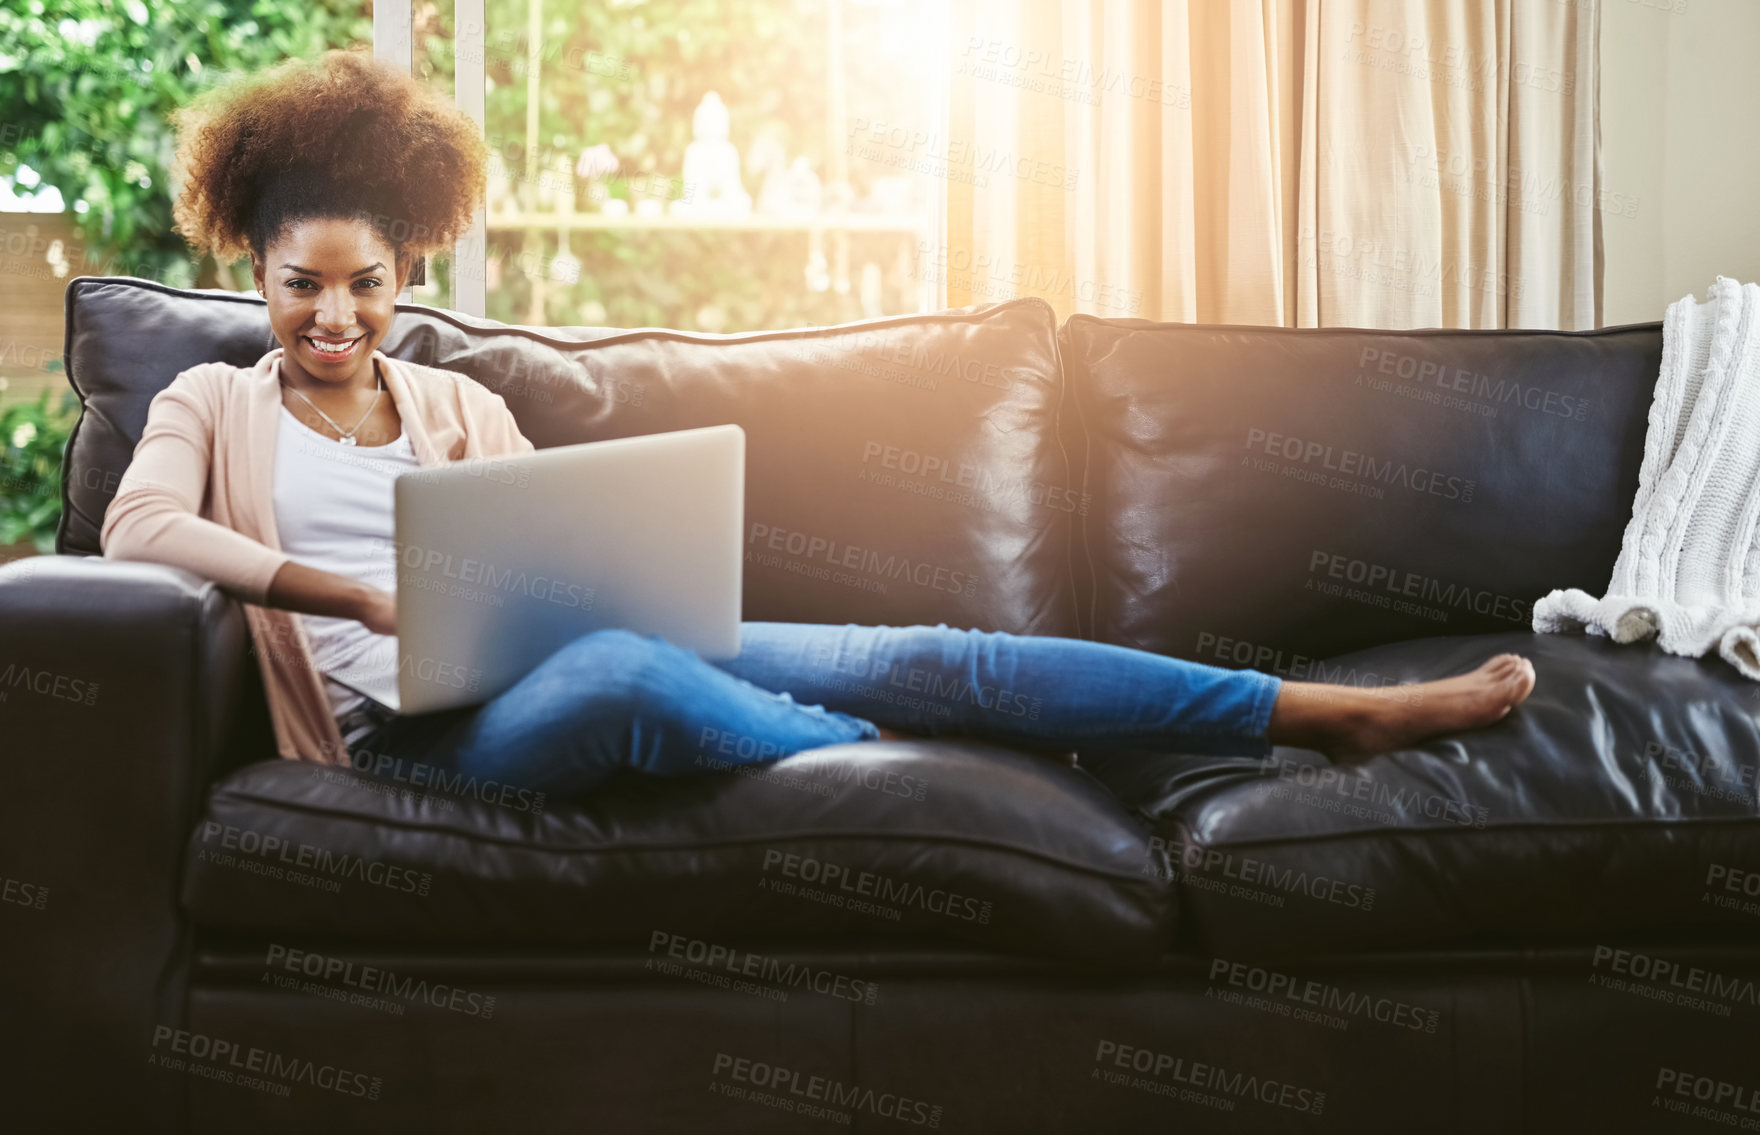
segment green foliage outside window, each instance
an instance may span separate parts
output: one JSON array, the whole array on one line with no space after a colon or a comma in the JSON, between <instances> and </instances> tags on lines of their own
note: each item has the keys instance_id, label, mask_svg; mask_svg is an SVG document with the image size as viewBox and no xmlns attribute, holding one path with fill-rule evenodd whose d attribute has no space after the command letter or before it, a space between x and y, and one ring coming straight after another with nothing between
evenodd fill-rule
<instances>
[{"instance_id":1,"label":"green foliage outside window","mask_svg":"<svg viewBox=\"0 0 1760 1135\"><path fill-rule=\"evenodd\" d=\"M0 411L0 546L29 542L40 552L51 552L60 512L60 470L63 453L78 412L78 398L69 390L54 401L46 390L35 402L13 404Z\"/></svg>"},{"instance_id":2,"label":"green foliage outside window","mask_svg":"<svg viewBox=\"0 0 1760 1135\"><path fill-rule=\"evenodd\" d=\"M175 147L166 119L199 91L230 75L373 38L370 2L360 0L19 0L0 5L0 174L15 174L22 163L56 188L71 207L85 247L70 250L71 274L132 274L177 286L249 288L248 266L237 263L216 279L214 265L192 262L186 243L172 231L170 162ZM706 90L725 99L732 116L732 141L749 157L761 132L806 155L825 178L832 149L842 146L826 108L831 65L826 0L545 0L539 37L530 38L530 0L487 0L486 136L511 169L526 170L527 61L535 53L540 62L539 164L567 176L586 147L608 144L633 178L647 184L678 179L693 125L692 114ZM806 287L807 236L798 232L572 232L567 246L583 269L549 288L542 322L730 330L835 322L862 315L854 284L849 291ZM850 114L896 122L914 95L898 78L897 51L877 50L889 6L844 2L843 67ZM549 263L563 247L554 229L539 233L534 249L521 232L492 234L491 253L503 262L498 287L490 296L490 316L525 323L530 315L531 288L524 270ZM852 279L871 260L886 273L886 310L915 310L909 282L899 270L912 238L895 234L856 234L848 238ZM449 97L452 87L451 6L416 2L417 71ZM630 196L631 176L614 179L611 196ZM744 186L755 196L760 186L748 170Z\"/></svg>"},{"instance_id":3,"label":"green foliage outside window","mask_svg":"<svg viewBox=\"0 0 1760 1135\"><path fill-rule=\"evenodd\" d=\"M130 274L177 286L195 286L201 271L181 236L172 231L170 165L176 141L167 121L169 112L225 76L270 65L292 55L310 56L330 47L372 42L371 17L353 0L10 0L0 7L0 174L15 174L22 163L59 191L73 213L85 247L71 250L71 275ZM223 286L248 288L248 271L240 267Z\"/></svg>"}]
</instances>

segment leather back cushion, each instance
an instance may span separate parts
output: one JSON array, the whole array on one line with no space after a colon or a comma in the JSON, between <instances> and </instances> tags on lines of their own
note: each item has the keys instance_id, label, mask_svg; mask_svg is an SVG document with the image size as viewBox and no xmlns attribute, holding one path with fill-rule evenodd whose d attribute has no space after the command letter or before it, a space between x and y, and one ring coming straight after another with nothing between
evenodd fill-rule
<instances>
[{"instance_id":1,"label":"leather back cushion","mask_svg":"<svg viewBox=\"0 0 1760 1135\"><path fill-rule=\"evenodd\" d=\"M1073 539L1082 504L1057 426L1063 395L1054 313L1040 300L1021 300L932 314L797 330L717 336L652 329L527 329L405 304L382 350L393 357L467 374L503 396L524 433L538 448L733 422L748 432L744 617L749 620L951 625L1037 634L1074 634ZM142 430L151 398L181 371L206 360L251 365L273 346L264 302L256 295L173 289L129 278L86 278L68 288L67 355L69 377L86 404L66 461L62 551L96 553L102 517Z\"/></svg>"},{"instance_id":2,"label":"leather back cushion","mask_svg":"<svg viewBox=\"0 0 1760 1135\"><path fill-rule=\"evenodd\" d=\"M1094 638L1224 666L1248 666L1300 679L1323 677L1314 660L1380 643L1426 636L1525 629L1535 600L1555 587L1606 588L1630 511L1662 347L1659 323L1594 332L1301 330L1168 324L1075 316L1064 326L1065 364L1088 435L1090 578L1083 581L1083 622Z\"/></svg>"}]
</instances>

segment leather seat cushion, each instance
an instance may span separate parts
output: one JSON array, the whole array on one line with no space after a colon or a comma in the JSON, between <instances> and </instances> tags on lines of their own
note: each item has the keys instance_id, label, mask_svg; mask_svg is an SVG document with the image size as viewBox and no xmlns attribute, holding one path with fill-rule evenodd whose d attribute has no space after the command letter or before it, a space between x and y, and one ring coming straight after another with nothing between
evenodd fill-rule
<instances>
[{"instance_id":1,"label":"leather seat cushion","mask_svg":"<svg viewBox=\"0 0 1760 1135\"><path fill-rule=\"evenodd\" d=\"M1498 652L1513 651L1532 658L1538 675L1535 693L1507 719L1487 729L1445 736L1354 765L1333 765L1313 752L1281 748L1262 760L1145 754L1084 761L1129 804L1154 820L1163 871L1180 892L1181 930L1189 943L1215 953L1306 954L1358 948L1388 949L1497 932L1567 935L1675 923L1734 922L1760 930L1760 689L1720 660L1686 659L1593 637L1512 634L1419 640L1370 649L1329 662L1316 677L1362 685L1428 680L1467 671Z\"/></svg>"},{"instance_id":2,"label":"leather seat cushion","mask_svg":"<svg viewBox=\"0 0 1760 1135\"><path fill-rule=\"evenodd\" d=\"M182 901L197 923L214 929L415 944L643 944L659 931L723 943L735 935L809 940L883 936L964 941L1016 952L1116 960L1154 958L1171 939L1171 893L1150 869L1149 829L1091 777L1048 758L974 742L939 740L829 746L764 765L666 780L631 775L618 778L576 805L501 794L485 786L418 787L412 770L400 782L355 771L280 760L245 766L217 783L189 843Z\"/></svg>"}]
</instances>

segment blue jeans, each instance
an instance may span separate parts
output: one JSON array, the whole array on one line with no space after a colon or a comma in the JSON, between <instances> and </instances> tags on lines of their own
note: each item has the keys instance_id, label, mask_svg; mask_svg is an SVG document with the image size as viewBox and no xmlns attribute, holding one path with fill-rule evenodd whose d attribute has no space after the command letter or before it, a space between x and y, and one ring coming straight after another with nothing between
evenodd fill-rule
<instances>
[{"instance_id":1,"label":"blue jeans","mask_svg":"<svg viewBox=\"0 0 1760 1135\"><path fill-rule=\"evenodd\" d=\"M1130 747L1263 756L1269 719L1282 680L1264 673L1220 669L1117 646L1067 638L948 628L745 622L737 658L712 663L657 636L613 628L589 633L561 648L512 687L483 705L389 719L350 748L354 767L411 780L410 766L567 797L588 791L621 769L668 777L770 760L822 746L877 738L879 726L933 736L965 736L1031 748L1097 751Z\"/></svg>"}]
</instances>

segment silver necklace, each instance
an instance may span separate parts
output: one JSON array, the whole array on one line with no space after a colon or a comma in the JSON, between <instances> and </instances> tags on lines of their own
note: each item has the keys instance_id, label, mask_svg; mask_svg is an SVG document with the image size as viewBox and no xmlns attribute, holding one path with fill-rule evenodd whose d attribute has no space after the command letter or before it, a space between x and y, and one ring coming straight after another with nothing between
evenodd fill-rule
<instances>
[{"instance_id":1,"label":"silver necklace","mask_svg":"<svg viewBox=\"0 0 1760 1135\"><path fill-rule=\"evenodd\" d=\"M341 436L336 440L344 446L355 446L357 443L354 435L372 413L376 406L383 392L383 379L375 364L375 369L377 381L375 397L368 410L354 426L346 431L296 388L283 384L284 388L293 393L308 405Z\"/></svg>"}]
</instances>

